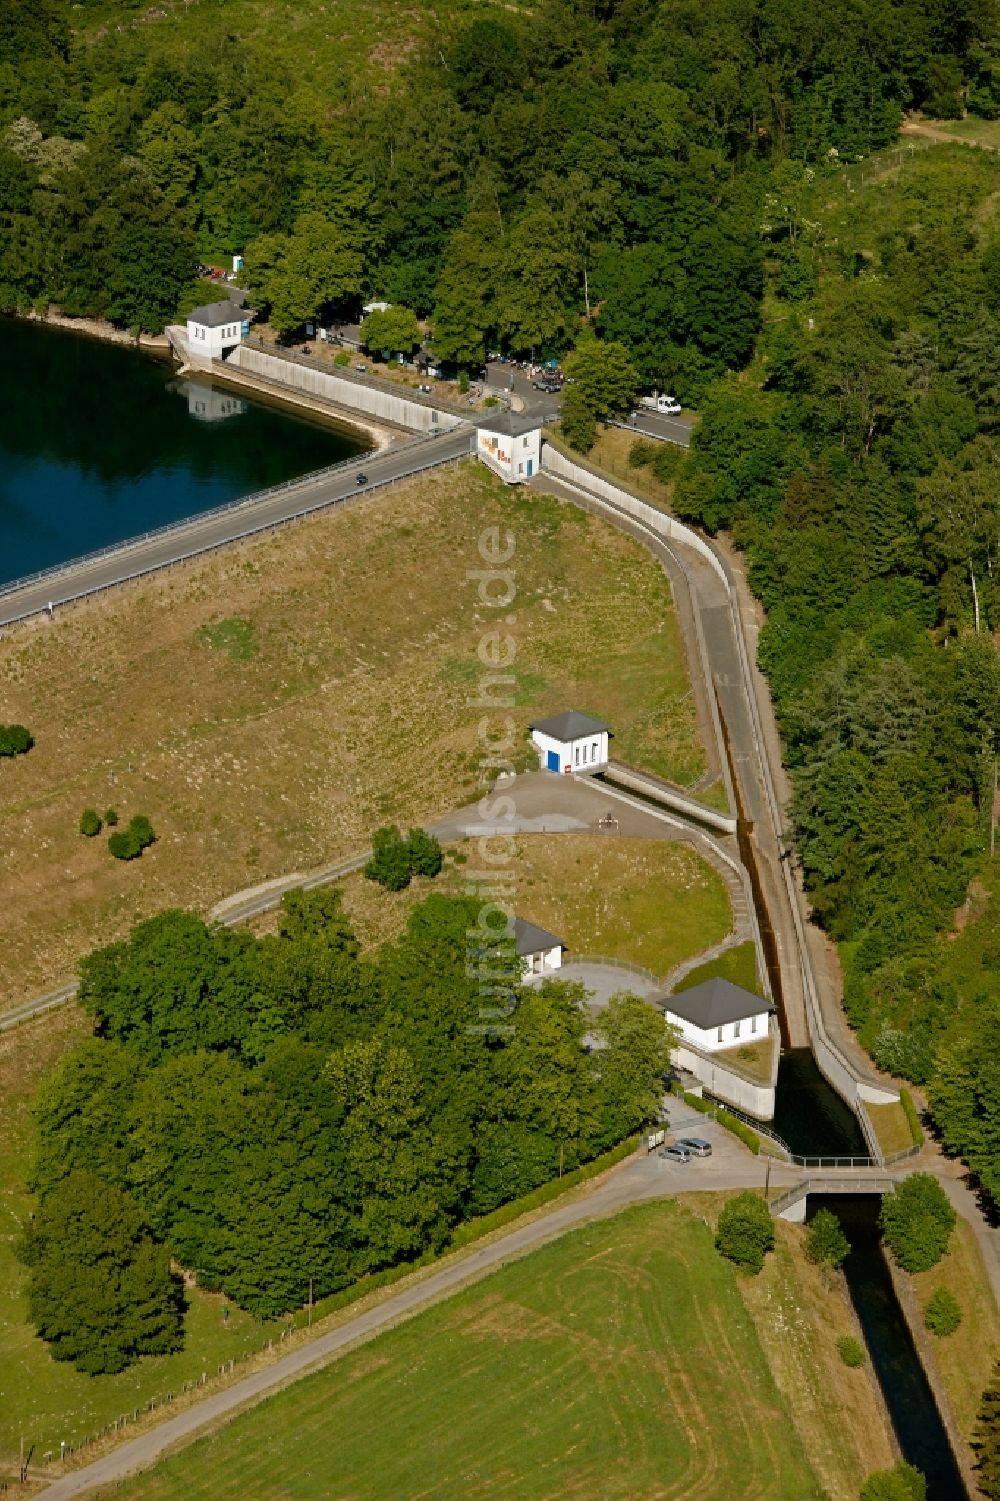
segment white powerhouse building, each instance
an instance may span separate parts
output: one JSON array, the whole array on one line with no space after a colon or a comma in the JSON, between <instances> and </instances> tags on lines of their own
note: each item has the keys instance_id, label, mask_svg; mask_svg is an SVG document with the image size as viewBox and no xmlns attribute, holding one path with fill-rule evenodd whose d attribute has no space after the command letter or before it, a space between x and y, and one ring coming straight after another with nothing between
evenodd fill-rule
<instances>
[{"instance_id":1,"label":"white powerhouse building","mask_svg":"<svg viewBox=\"0 0 1000 1501\"><path fill-rule=\"evenodd\" d=\"M658 1004L663 1005L666 1021L678 1027L682 1040L702 1052L712 1052L765 1039L769 1034L769 1018L774 1008L760 997L722 978L715 978L676 994L664 997Z\"/></svg>"},{"instance_id":2,"label":"white powerhouse building","mask_svg":"<svg viewBox=\"0 0 1000 1501\"><path fill-rule=\"evenodd\" d=\"M592 772L602 769L607 765L610 730L606 724L584 713L571 710L530 724L531 738L538 751L542 769L559 773Z\"/></svg>"},{"instance_id":3,"label":"white powerhouse building","mask_svg":"<svg viewBox=\"0 0 1000 1501\"><path fill-rule=\"evenodd\" d=\"M207 359L222 359L230 350L238 345L249 330L249 319L246 311L237 306L233 300L226 300L197 308L187 316L187 341L193 352Z\"/></svg>"},{"instance_id":4,"label":"white powerhouse building","mask_svg":"<svg viewBox=\"0 0 1000 1501\"><path fill-rule=\"evenodd\" d=\"M539 471L541 444L541 428L538 418L513 412L503 412L477 419L477 456L507 483L524 483Z\"/></svg>"}]
</instances>

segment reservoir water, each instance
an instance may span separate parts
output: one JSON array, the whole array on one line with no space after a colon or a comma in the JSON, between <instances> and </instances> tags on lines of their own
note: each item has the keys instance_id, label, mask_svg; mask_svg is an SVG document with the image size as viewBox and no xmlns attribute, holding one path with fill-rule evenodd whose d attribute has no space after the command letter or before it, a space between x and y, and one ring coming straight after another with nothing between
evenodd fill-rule
<instances>
[{"instance_id":1,"label":"reservoir water","mask_svg":"<svg viewBox=\"0 0 1000 1501\"><path fill-rule=\"evenodd\" d=\"M196 378L178 377L173 367L144 353L43 326L0 319L0 585L364 452L362 436L294 416Z\"/></svg>"}]
</instances>

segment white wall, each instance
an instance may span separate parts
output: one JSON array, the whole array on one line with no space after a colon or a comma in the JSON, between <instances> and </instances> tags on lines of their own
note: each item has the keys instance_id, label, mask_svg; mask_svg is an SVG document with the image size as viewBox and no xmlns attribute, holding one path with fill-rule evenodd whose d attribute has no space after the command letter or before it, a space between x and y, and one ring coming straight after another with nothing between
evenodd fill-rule
<instances>
[{"instance_id":1,"label":"white wall","mask_svg":"<svg viewBox=\"0 0 1000 1501\"><path fill-rule=\"evenodd\" d=\"M594 770L607 764L608 758L608 732L604 731L569 742L559 741L541 731L531 731L532 739L538 749L541 769L548 770L548 752L555 752L559 757L559 772Z\"/></svg>"},{"instance_id":2,"label":"white wall","mask_svg":"<svg viewBox=\"0 0 1000 1501\"><path fill-rule=\"evenodd\" d=\"M562 948L559 944L552 948L522 956L527 966L524 979L529 980L549 973L554 970L560 969L562 965Z\"/></svg>"},{"instance_id":3,"label":"white wall","mask_svg":"<svg viewBox=\"0 0 1000 1501\"><path fill-rule=\"evenodd\" d=\"M232 322L216 328L210 328L189 319L187 323L187 339L194 350L208 358L221 358L224 351L239 344L242 337L242 318L238 309L234 306L235 315Z\"/></svg>"},{"instance_id":4,"label":"white wall","mask_svg":"<svg viewBox=\"0 0 1000 1501\"><path fill-rule=\"evenodd\" d=\"M752 1017L707 1030L702 1030L686 1019L676 1015L667 1008L665 1014L667 1022L678 1028L684 1040L707 1053L759 1041L767 1038L769 1034L769 1013L764 1011Z\"/></svg>"},{"instance_id":5,"label":"white wall","mask_svg":"<svg viewBox=\"0 0 1000 1501\"><path fill-rule=\"evenodd\" d=\"M541 429L536 429L524 434L514 437L485 428L479 428L476 454L508 483L523 483L539 472L541 451Z\"/></svg>"},{"instance_id":6,"label":"white wall","mask_svg":"<svg viewBox=\"0 0 1000 1501\"><path fill-rule=\"evenodd\" d=\"M347 409L355 410L413 431L431 433L451 430L460 425L462 418L417 401L320 368L289 361L243 344L233 354L230 363L275 383L320 397Z\"/></svg>"}]
</instances>

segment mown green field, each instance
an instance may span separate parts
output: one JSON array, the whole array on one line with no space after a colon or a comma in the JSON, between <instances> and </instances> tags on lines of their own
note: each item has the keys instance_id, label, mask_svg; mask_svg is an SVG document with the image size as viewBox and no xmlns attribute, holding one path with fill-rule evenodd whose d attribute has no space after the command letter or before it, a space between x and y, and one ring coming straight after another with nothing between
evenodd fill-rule
<instances>
[{"instance_id":1,"label":"mown green field","mask_svg":"<svg viewBox=\"0 0 1000 1501\"><path fill-rule=\"evenodd\" d=\"M378 1501L390 1498L562 1498L677 1498L806 1501L822 1495L767 1366L732 1270L714 1251L708 1226L673 1202L641 1206L568 1235L278 1395L114 1492L161 1501L213 1498Z\"/></svg>"}]
</instances>

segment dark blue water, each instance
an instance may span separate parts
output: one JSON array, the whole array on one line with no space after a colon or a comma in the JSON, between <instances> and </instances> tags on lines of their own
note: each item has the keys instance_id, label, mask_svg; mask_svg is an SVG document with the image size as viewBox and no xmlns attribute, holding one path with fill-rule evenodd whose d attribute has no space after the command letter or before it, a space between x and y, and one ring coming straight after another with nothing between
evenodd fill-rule
<instances>
[{"instance_id":1,"label":"dark blue water","mask_svg":"<svg viewBox=\"0 0 1000 1501\"><path fill-rule=\"evenodd\" d=\"M806 1156L819 1155L866 1156L868 1149L857 1118L853 1111L828 1083L820 1072L810 1049L795 1049L781 1052L777 1082L775 1115L771 1126L794 1153Z\"/></svg>"},{"instance_id":2,"label":"dark blue water","mask_svg":"<svg viewBox=\"0 0 1000 1501\"><path fill-rule=\"evenodd\" d=\"M178 378L172 366L133 350L105 344L56 329L0 319L0 585L365 451L361 436L298 418L198 379Z\"/></svg>"}]
</instances>

